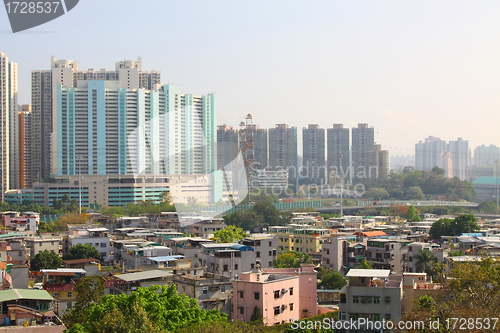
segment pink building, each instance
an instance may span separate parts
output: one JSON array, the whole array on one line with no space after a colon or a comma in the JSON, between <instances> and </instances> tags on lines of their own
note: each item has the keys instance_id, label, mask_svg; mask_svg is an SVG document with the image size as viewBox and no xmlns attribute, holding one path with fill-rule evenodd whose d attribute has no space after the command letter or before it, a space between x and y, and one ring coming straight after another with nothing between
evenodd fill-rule
<instances>
[{"instance_id":1,"label":"pink building","mask_svg":"<svg viewBox=\"0 0 500 333\"><path fill-rule=\"evenodd\" d=\"M300 269L298 268L271 268L263 269L263 273L272 274L294 276L299 277L299 292L300 302L299 307L300 315L299 319L318 315L317 294L317 273L314 269L314 265L310 264L303 264Z\"/></svg>"},{"instance_id":2,"label":"pink building","mask_svg":"<svg viewBox=\"0 0 500 333\"><path fill-rule=\"evenodd\" d=\"M232 319L240 320L248 323L256 305L258 306L264 319L264 325L273 325L279 323L289 322L293 319L300 319L316 315L318 310L317 301L317 275L313 265L302 265L302 268L271 268L255 271L240 274L239 279L233 282L232 311Z\"/></svg>"},{"instance_id":3,"label":"pink building","mask_svg":"<svg viewBox=\"0 0 500 333\"><path fill-rule=\"evenodd\" d=\"M300 311L299 282L299 278L295 276L290 276L278 274L267 274L260 271L241 273L239 279L233 282L232 308L232 319L249 322L254 310L255 306L258 306L263 317L264 324L268 326L281 323L291 322L292 319L298 319Z\"/></svg>"}]
</instances>

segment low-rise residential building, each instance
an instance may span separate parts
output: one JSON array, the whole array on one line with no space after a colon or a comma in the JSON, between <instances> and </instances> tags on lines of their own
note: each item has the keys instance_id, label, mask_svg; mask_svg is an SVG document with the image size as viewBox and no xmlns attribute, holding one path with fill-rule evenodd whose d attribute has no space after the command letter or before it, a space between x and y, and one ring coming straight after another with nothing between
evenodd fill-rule
<instances>
[{"instance_id":1,"label":"low-rise residential building","mask_svg":"<svg viewBox=\"0 0 500 333\"><path fill-rule=\"evenodd\" d=\"M27 250L29 251L29 255L30 261L37 254L45 250L50 251L56 253L61 257L63 256L63 247L61 243L62 241L62 237L58 235L47 233L43 233L38 237L30 237L25 240Z\"/></svg>"},{"instance_id":2,"label":"low-rise residential building","mask_svg":"<svg viewBox=\"0 0 500 333\"><path fill-rule=\"evenodd\" d=\"M411 313L414 308L414 302L421 297L426 295L433 296L433 294L444 291L444 285L437 283L427 282L427 273L403 273L403 305L402 312L405 314Z\"/></svg>"},{"instance_id":3,"label":"low-rise residential building","mask_svg":"<svg viewBox=\"0 0 500 333\"><path fill-rule=\"evenodd\" d=\"M357 267L365 257L366 245L356 241L356 236L340 236L338 237L330 237L327 241L322 244L321 257L322 255L321 263L322 267L342 272L346 272L348 269Z\"/></svg>"},{"instance_id":4,"label":"low-rise residential building","mask_svg":"<svg viewBox=\"0 0 500 333\"><path fill-rule=\"evenodd\" d=\"M184 294L197 300L203 310L218 310L222 313L225 313L231 316L231 296L233 284L231 278L209 273L203 273L195 275L191 274L187 275L180 275L178 274L172 277L172 282L176 284L178 294Z\"/></svg>"},{"instance_id":5,"label":"low-rise residential building","mask_svg":"<svg viewBox=\"0 0 500 333\"><path fill-rule=\"evenodd\" d=\"M95 247L100 253L102 257L104 262L110 262L114 259L109 235L109 231L107 228L99 227L93 227L91 228L82 228L71 230L69 231L68 240L68 247L70 247L78 244L82 244L84 245L89 244Z\"/></svg>"},{"instance_id":6,"label":"low-rise residential building","mask_svg":"<svg viewBox=\"0 0 500 333\"><path fill-rule=\"evenodd\" d=\"M260 265L260 268L268 268L273 266L273 264L277 257L278 240L276 236L272 234L250 234L249 236L240 241L240 244L251 247L254 249L256 257L256 264Z\"/></svg>"},{"instance_id":7,"label":"low-rise residential building","mask_svg":"<svg viewBox=\"0 0 500 333\"><path fill-rule=\"evenodd\" d=\"M340 320L352 320L357 321L360 317L372 321L392 320L396 321L401 317L403 292L402 277L390 275L390 270L372 269L351 269L346 275L349 281L348 284L341 289L341 298L339 306L340 314Z\"/></svg>"},{"instance_id":8,"label":"low-rise residential building","mask_svg":"<svg viewBox=\"0 0 500 333\"><path fill-rule=\"evenodd\" d=\"M75 304L77 293L75 288L77 280L83 277L87 276L87 272L83 269L57 268L59 269L47 269L41 270L43 277L43 289L49 292L55 299L54 312L60 316L64 314L66 310Z\"/></svg>"},{"instance_id":9,"label":"low-rise residential building","mask_svg":"<svg viewBox=\"0 0 500 333\"><path fill-rule=\"evenodd\" d=\"M150 258L157 257L172 256L172 251L169 247L161 246L155 243L147 242L137 245L129 245L125 246L121 254L124 266L126 270L137 269L141 265L146 265L150 264Z\"/></svg>"},{"instance_id":10,"label":"low-rise residential building","mask_svg":"<svg viewBox=\"0 0 500 333\"><path fill-rule=\"evenodd\" d=\"M291 320L300 318L299 277L279 274L267 273L256 270L252 272L242 273L233 283L232 310L232 319L248 322L256 306L258 306L263 317L264 324L269 326L274 324L287 323L291 322Z\"/></svg>"},{"instance_id":11,"label":"low-rise residential building","mask_svg":"<svg viewBox=\"0 0 500 333\"><path fill-rule=\"evenodd\" d=\"M293 228L289 226L271 226L268 233L276 235L278 248L277 249L277 254L280 255L284 253L288 252L292 250L293 242Z\"/></svg>"},{"instance_id":12,"label":"low-rise residential building","mask_svg":"<svg viewBox=\"0 0 500 333\"><path fill-rule=\"evenodd\" d=\"M408 245L413 242L406 239L392 238L371 238L367 241L366 254L366 261L373 264L373 268L378 269L385 269L400 275L407 270Z\"/></svg>"},{"instance_id":13,"label":"low-rise residential building","mask_svg":"<svg viewBox=\"0 0 500 333\"><path fill-rule=\"evenodd\" d=\"M210 238L214 237L214 233L219 230L223 229L227 226L222 218L206 218L199 222L191 224L190 229L190 234L199 237L206 238Z\"/></svg>"},{"instance_id":14,"label":"low-rise residential building","mask_svg":"<svg viewBox=\"0 0 500 333\"><path fill-rule=\"evenodd\" d=\"M186 259L191 260L194 267L202 267L201 259L199 260L199 254L202 249L202 244L211 244L215 242L204 238L196 237L180 237L171 239L165 242L172 250L175 255L182 255Z\"/></svg>"},{"instance_id":15,"label":"low-rise residential building","mask_svg":"<svg viewBox=\"0 0 500 333\"><path fill-rule=\"evenodd\" d=\"M292 251L308 254L320 252L322 244L325 241L329 238L331 231L330 229L316 228L298 228L293 231L293 244Z\"/></svg>"},{"instance_id":16,"label":"low-rise residential building","mask_svg":"<svg viewBox=\"0 0 500 333\"><path fill-rule=\"evenodd\" d=\"M205 267L207 272L209 272L223 276L234 277L242 272L248 271L257 267L257 260L256 253L252 247L234 243L212 243L208 244L202 244L202 251L197 254L197 262L201 267Z\"/></svg>"},{"instance_id":17,"label":"low-rise residential building","mask_svg":"<svg viewBox=\"0 0 500 333\"><path fill-rule=\"evenodd\" d=\"M171 278L173 275L171 272L162 270L150 270L148 271L144 271L131 273L121 274L114 275L114 284L112 293L115 294L126 293L127 295L131 295L132 291L137 290L138 287L143 287L148 288L154 285L163 286L168 285L166 286L171 286Z\"/></svg>"},{"instance_id":18,"label":"low-rise residential building","mask_svg":"<svg viewBox=\"0 0 500 333\"><path fill-rule=\"evenodd\" d=\"M31 322L35 321L41 324L45 314L53 309L53 303L54 299L47 291L43 290L15 289L6 290L0 291L0 324L5 325L22 325L27 321Z\"/></svg>"},{"instance_id":19,"label":"low-rise residential building","mask_svg":"<svg viewBox=\"0 0 500 333\"><path fill-rule=\"evenodd\" d=\"M302 264L300 268L270 268L261 270L265 273L280 275L295 276L299 277L299 297L300 301L299 308L299 319L314 316L318 314L317 297L317 273L313 264Z\"/></svg>"}]
</instances>

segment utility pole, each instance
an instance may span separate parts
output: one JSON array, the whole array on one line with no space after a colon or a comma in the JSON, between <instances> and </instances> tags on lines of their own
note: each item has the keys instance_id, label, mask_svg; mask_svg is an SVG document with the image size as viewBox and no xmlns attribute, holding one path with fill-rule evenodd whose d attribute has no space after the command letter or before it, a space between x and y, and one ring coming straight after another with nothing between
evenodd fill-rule
<instances>
[{"instance_id":1,"label":"utility pole","mask_svg":"<svg viewBox=\"0 0 500 333\"><path fill-rule=\"evenodd\" d=\"M81 216L82 204L82 200L81 183L81 157L83 157L79 155L75 157L78 159L79 177L79 213Z\"/></svg>"},{"instance_id":2,"label":"utility pole","mask_svg":"<svg viewBox=\"0 0 500 333\"><path fill-rule=\"evenodd\" d=\"M499 190L498 173L499 165L499 161L498 159L494 162L496 162L496 173L495 171L496 179L496 192L497 210L497 215L499 215Z\"/></svg>"},{"instance_id":3,"label":"utility pole","mask_svg":"<svg viewBox=\"0 0 500 333\"><path fill-rule=\"evenodd\" d=\"M341 176L340 180L341 178L340 197L340 216L342 219L343 215L343 181L342 183L343 179ZM344 154L340 154L340 167L342 171L342 161L343 155ZM342 176L343 176L343 172L342 172Z\"/></svg>"}]
</instances>

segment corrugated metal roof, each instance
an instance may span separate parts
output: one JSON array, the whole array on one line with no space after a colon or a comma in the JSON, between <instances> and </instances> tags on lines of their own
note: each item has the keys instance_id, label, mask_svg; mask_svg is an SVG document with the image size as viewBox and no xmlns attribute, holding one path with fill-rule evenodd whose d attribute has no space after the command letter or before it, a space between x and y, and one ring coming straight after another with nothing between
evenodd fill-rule
<instances>
[{"instance_id":1,"label":"corrugated metal roof","mask_svg":"<svg viewBox=\"0 0 500 333\"><path fill-rule=\"evenodd\" d=\"M170 273L165 271L159 270L152 270L150 271L139 272L133 273L129 273L125 274L115 275L116 278L129 282L144 280L158 278L170 276L174 276Z\"/></svg>"},{"instance_id":2,"label":"corrugated metal roof","mask_svg":"<svg viewBox=\"0 0 500 333\"><path fill-rule=\"evenodd\" d=\"M346 276L349 277L372 277L385 278L389 276L390 272L390 270L375 269L350 269Z\"/></svg>"},{"instance_id":3,"label":"corrugated metal roof","mask_svg":"<svg viewBox=\"0 0 500 333\"><path fill-rule=\"evenodd\" d=\"M86 274L87 273L84 269L66 268L60 268L56 269L42 269L41 272L44 273L48 273L48 274L56 272L66 272Z\"/></svg>"},{"instance_id":4,"label":"corrugated metal roof","mask_svg":"<svg viewBox=\"0 0 500 333\"><path fill-rule=\"evenodd\" d=\"M185 257L181 255L175 255L173 256L163 256L153 257L149 257L149 259L156 262L171 261L176 261Z\"/></svg>"},{"instance_id":5,"label":"corrugated metal roof","mask_svg":"<svg viewBox=\"0 0 500 333\"><path fill-rule=\"evenodd\" d=\"M45 290L41 290L19 289L10 289L8 290L0 291L0 302L3 302L13 300L23 299L42 300L53 300L54 298Z\"/></svg>"}]
</instances>

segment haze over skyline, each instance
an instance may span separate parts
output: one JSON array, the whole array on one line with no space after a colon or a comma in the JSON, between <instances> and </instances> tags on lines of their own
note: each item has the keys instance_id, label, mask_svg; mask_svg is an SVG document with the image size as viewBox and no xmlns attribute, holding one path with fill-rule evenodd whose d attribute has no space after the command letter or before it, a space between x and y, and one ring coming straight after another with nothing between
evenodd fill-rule
<instances>
[{"instance_id":1,"label":"haze over skyline","mask_svg":"<svg viewBox=\"0 0 500 333\"><path fill-rule=\"evenodd\" d=\"M463 137L472 149L481 144L500 146L500 135L497 131L500 116L499 81L500 67L499 2L434 1L404 2L394 1L348 2L319 1L308 3L295 1L253 2L207 1L164 2L108 1L86 0L79 3L75 9L58 19L22 33L12 34L5 11L0 11L0 50L8 55L10 60L19 63L19 103L30 104L30 71L37 69L50 69L50 56L78 61L80 69L113 69L116 61L143 57L143 70L161 70L162 82L180 84L183 92L200 94L217 93L217 125L225 123L237 127L248 112L253 115L254 123L264 128L271 128L280 122L301 128L313 123L329 129L336 122L350 128L364 122L375 127L375 140L393 155L412 155L417 142L431 135L448 141Z\"/></svg>"}]
</instances>

